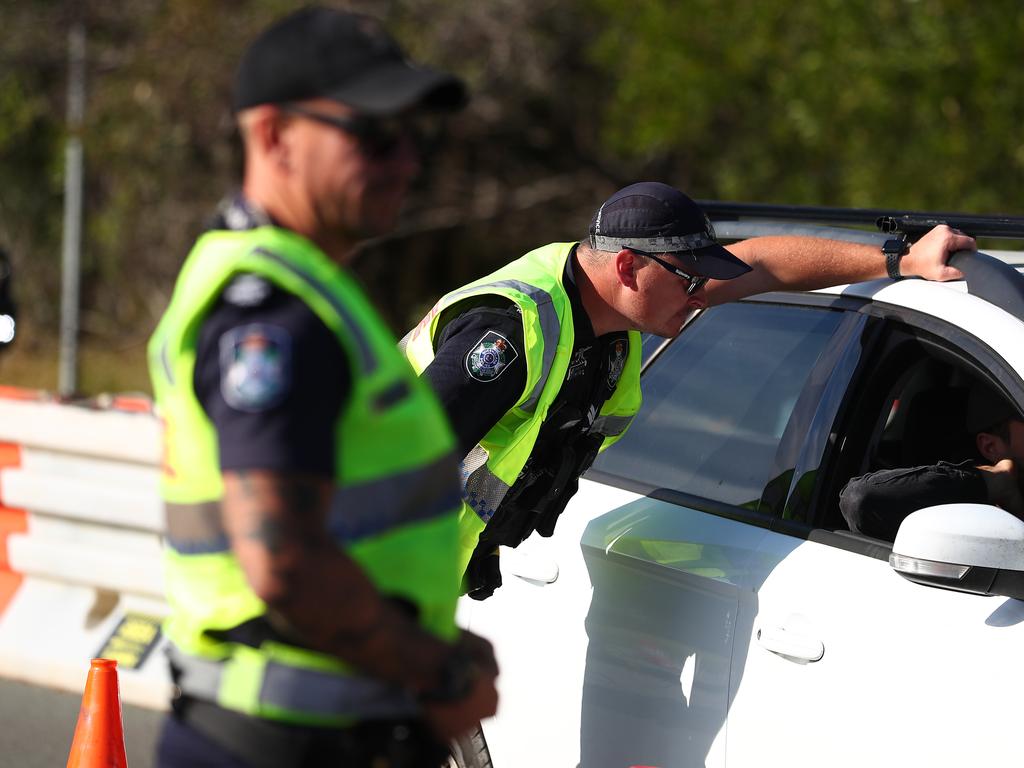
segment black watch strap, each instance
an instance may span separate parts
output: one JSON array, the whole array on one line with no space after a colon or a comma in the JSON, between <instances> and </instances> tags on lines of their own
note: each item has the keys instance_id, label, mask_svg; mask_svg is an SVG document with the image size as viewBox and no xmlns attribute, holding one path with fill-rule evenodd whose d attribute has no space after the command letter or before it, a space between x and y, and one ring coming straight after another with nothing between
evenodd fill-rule
<instances>
[{"instance_id":1,"label":"black watch strap","mask_svg":"<svg viewBox=\"0 0 1024 768\"><path fill-rule=\"evenodd\" d=\"M899 238L893 238L885 241L882 246L882 251L885 256L886 262L886 270L889 277L893 280L900 280L904 278L899 269L899 264L901 257L909 251L909 244L905 239Z\"/></svg>"}]
</instances>

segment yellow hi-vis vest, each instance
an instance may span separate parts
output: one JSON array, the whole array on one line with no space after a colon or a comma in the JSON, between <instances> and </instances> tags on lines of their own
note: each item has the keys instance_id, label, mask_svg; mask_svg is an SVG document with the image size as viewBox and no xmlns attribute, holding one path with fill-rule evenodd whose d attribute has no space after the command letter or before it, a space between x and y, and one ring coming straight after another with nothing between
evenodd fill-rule
<instances>
[{"instance_id":1,"label":"yellow hi-vis vest","mask_svg":"<svg viewBox=\"0 0 1024 768\"><path fill-rule=\"evenodd\" d=\"M197 341L202 321L228 282L239 273L257 274L303 300L336 336L351 368L352 392L335 425L337 451L336 486L327 532L360 565L382 594L404 599L416 607L421 625L443 639L455 638L454 613L461 575L456 564L459 494L454 439L443 410L428 386L419 380L396 349L396 341L353 280L310 242L286 229L264 226L240 232L214 231L201 236L184 265L169 306L149 344L149 362L158 407L165 424L165 466L161 486L167 514L166 587L171 613L165 625L182 692L252 716L294 723L343 726L362 719L410 716L418 710L412 695L401 688L363 677L338 658L300 647L273 635L256 644L240 642L229 630L264 618L267 608L250 587L225 534L220 507L223 493L216 434L192 387ZM323 611L345 611L344 595L324 593Z\"/></svg>"},{"instance_id":2,"label":"yellow hi-vis vest","mask_svg":"<svg viewBox=\"0 0 1024 768\"><path fill-rule=\"evenodd\" d=\"M462 461L463 503L460 513L460 568L464 570L487 522L501 511L501 501L522 471L534 447L543 422L566 377L574 342L574 328L570 300L562 283L566 262L576 243L558 243L541 247L487 276L442 297L414 329L403 338L400 346L419 374L433 361L440 332L439 319L446 309L469 298L489 294L501 296L515 303L521 309L527 370L526 385L517 403L494 425ZM621 438L642 403L640 386L641 338L637 331L630 331L628 356L614 393L604 404L590 431L604 436L601 451Z\"/></svg>"}]
</instances>

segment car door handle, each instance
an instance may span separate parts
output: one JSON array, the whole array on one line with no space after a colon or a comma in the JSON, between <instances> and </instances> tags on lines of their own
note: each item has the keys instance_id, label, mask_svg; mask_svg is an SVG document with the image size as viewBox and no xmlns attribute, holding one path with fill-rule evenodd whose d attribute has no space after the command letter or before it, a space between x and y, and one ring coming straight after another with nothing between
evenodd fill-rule
<instances>
[{"instance_id":1,"label":"car door handle","mask_svg":"<svg viewBox=\"0 0 1024 768\"><path fill-rule=\"evenodd\" d=\"M816 662L822 658L824 653L824 645L820 640L802 633L788 630L783 626L771 628L759 628L757 632L757 639L760 645L770 651L786 658L802 663Z\"/></svg>"},{"instance_id":2,"label":"car door handle","mask_svg":"<svg viewBox=\"0 0 1024 768\"><path fill-rule=\"evenodd\" d=\"M557 563L549 558L518 551L514 549L502 548L500 556L502 571L536 585L541 586L555 582L559 575L559 569Z\"/></svg>"}]
</instances>

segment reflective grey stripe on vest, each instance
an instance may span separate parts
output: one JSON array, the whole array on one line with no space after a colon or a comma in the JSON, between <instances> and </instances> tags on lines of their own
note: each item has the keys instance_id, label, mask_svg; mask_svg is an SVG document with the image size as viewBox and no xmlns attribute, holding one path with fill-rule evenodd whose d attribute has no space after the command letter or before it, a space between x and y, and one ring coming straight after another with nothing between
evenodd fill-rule
<instances>
[{"instance_id":1,"label":"reflective grey stripe on vest","mask_svg":"<svg viewBox=\"0 0 1024 768\"><path fill-rule=\"evenodd\" d=\"M165 502L166 526L166 543L176 551L182 554L207 554L228 551L230 546L221 518L221 504L218 500L198 503L188 504Z\"/></svg>"},{"instance_id":2,"label":"reflective grey stripe on vest","mask_svg":"<svg viewBox=\"0 0 1024 768\"><path fill-rule=\"evenodd\" d=\"M493 473L487 465L488 453L478 444L467 455L462 464L463 499L484 523L488 523L497 510L509 490L510 486ZM609 438L622 434L632 421L633 416L598 416L589 431Z\"/></svg>"},{"instance_id":3,"label":"reflective grey stripe on vest","mask_svg":"<svg viewBox=\"0 0 1024 768\"><path fill-rule=\"evenodd\" d=\"M452 452L425 466L369 482L339 487L333 495L327 529L336 541L350 543L373 536L404 525L428 520L459 509L461 499L456 476L459 459Z\"/></svg>"},{"instance_id":4,"label":"reflective grey stripe on vest","mask_svg":"<svg viewBox=\"0 0 1024 768\"><path fill-rule=\"evenodd\" d=\"M414 328L408 332L399 340L398 344L398 348L400 352L405 356L407 348L411 340L416 328Z\"/></svg>"},{"instance_id":5,"label":"reflective grey stripe on vest","mask_svg":"<svg viewBox=\"0 0 1024 768\"><path fill-rule=\"evenodd\" d=\"M491 472L487 465L488 453L478 444L470 452L462 462L463 499L476 513L485 524L491 519L511 487Z\"/></svg>"},{"instance_id":6,"label":"reflective grey stripe on vest","mask_svg":"<svg viewBox=\"0 0 1024 768\"><path fill-rule=\"evenodd\" d=\"M169 355L169 343L166 338L160 346L160 360L168 381L171 385L175 384L174 374Z\"/></svg>"},{"instance_id":7,"label":"reflective grey stripe on vest","mask_svg":"<svg viewBox=\"0 0 1024 768\"><path fill-rule=\"evenodd\" d=\"M410 692L368 678L349 676L293 667L269 660L264 668L259 697L260 706L311 715L366 719L384 717L406 717L416 714L419 708ZM168 646L167 652L178 676L176 683L184 695L217 703L226 662L213 661L185 654L172 644Z\"/></svg>"},{"instance_id":8,"label":"reflective grey stripe on vest","mask_svg":"<svg viewBox=\"0 0 1024 768\"><path fill-rule=\"evenodd\" d=\"M612 437L620 435L626 430L634 416L598 416L590 428L589 432L603 435L607 437Z\"/></svg>"},{"instance_id":9,"label":"reflective grey stripe on vest","mask_svg":"<svg viewBox=\"0 0 1024 768\"><path fill-rule=\"evenodd\" d=\"M330 304L344 324L357 345L363 368L366 374L373 373L377 367L378 361L367 338L364 334L360 325L346 306L321 282L309 273L278 254L263 248L257 248L253 251L273 261L302 279Z\"/></svg>"},{"instance_id":10,"label":"reflective grey stripe on vest","mask_svg":"<svg viewBox=\"0 0 1024 768\"><path fill-rule=\"evenodd\" d=\"M561 325L550 294L539 287L517 280L501 280L495 282L464 289L449 294L448 299L455 300L464 295L486 293L487 288L510 288L526 295L536 304L544 343L544 350L542 360L542 371L529 397L521 407L524 411L532 413L538 404L541 394L550 374L561 331Z\"/></svg>"},{"instance_id":11,"label":"reflective grey stripe on vest","mask_svg":"<svg viewBox=\"0 0 1024 768\"><path fill-rule=\"evenodd\" d=\"M453 452L424 466L364 483L337 488L332 499L327 530L334 540L347 544L379 534L402 525L428 520L458 509L461 499L456 479L458 460ZM167 527L166 539L169 546L181 554L209 554L229 551L230 544L223 525L219 500L193 504L166 503Z\"/></svg>"}]
</instances>

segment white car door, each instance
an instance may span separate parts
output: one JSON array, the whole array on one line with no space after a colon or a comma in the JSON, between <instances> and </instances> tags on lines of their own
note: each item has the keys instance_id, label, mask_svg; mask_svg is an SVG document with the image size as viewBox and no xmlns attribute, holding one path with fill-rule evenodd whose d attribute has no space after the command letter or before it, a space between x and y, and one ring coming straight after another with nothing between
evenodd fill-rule
<instances>
[{"instance_id":1,"label":"white car door","mask_svg":"<svg viewBox=\"0 0 1024 768\"><path fill-rule=\"evenodd\" d=\"M494 641L501 669L499 713L483 727L495 766L608 767L726 765L726 732L735 640L745 649L754 616L749 598L771 515L757 509L765 487L776 477L788 477L776 461L792 414L822 356L843 345L835 343L841 327L848 331L842 312L742 302L708 311L658 358L644 377L645 407L624 439L601 457L590 475L603 482L585 482L563 515L552 540L535 537L502 556L503 586L487 602L462 604L462 622Z\"/></svg>"},{"instance_id":2,"label":"white car door","mask_svg":"<svg viewBox=\"0 0 1024 768\"><path fill-rule=\"evenodd\" d=\"M494 766L609 766L725 765L723 731L729 698L730 658L737 629L739 594L749 590L750 565L765 530L584 480L554 539L534 538L502 556L503 586L488 600L468 607L464 617L471 629L495 640L501 672L499 716L483 725ZM558 560L558 579L548 585L519 575L538 575L540 564ZM741 633L745 638L751 622L748 616Z\"/></svg>"},{"instance_id":3,"label":"white car door","mask_svg":"<svg viewBox=\"0 0 1024 768\"><path fill-rule=\"evenodd\" d=\"M1024 690L1024 665L1016 660L1024 641L1024 602L1010 598L977 596L909 582L888 566L889 544L842 532L810 530L804 539L773 532L763 539L749 599L756 617L746 639L737 638L727 747L730 768L776 764L791 766L1021 765L1018 731L1020 690ZM1004 354L1019 354L1021 330L1017 320L998 326L984 343L961 330L914 315L903 323L889 307L885 333L878 335L878 350L865 360L865 378L846 394L851 405L834 442L841 447L822 469L827 489L804 522L841 528L828 500L837 497L842 479L870 468L884 456L883 466L929 465L940 458L958 459L971 450L957 436L964 429L964 403L953 396L952 381L963 388L981 372L1019 380ZM966 317L977 317L986 308L974 306ZM957 306L979 300L963 295Z\"/></svg>"},{"instance_id":4,"label":"white car door","mask_svg":"<svg viewBox=\"0 0 1024 768\"><path fill-rule=\"evenodd\" d=\"M911 583L893 571L885 560L772 533L762 541L760 584L752 598L757 614L749 637L736 640L746 645L745 666L735 685L729 714L728 755L730 768L771 765L802 766L1008 766L1021 764L1019 696L1024 687L1024 664L1018 660L1024 643L1024 601L972 595Z\"/></svg>"},{"instance_id":5,"label":"white car door","mask_svg":"<svg viewBox=\"0 0 1024 768\"><path fill-rule=\"evenodd\" d=\"M534 536L514 550L502 549L501 566L503 585L488 600L476 602L464 597L460 603L460 623L494 641L499 669L499 708L496 717L484 722L483 729L495 768L519 766L576 766L579 762L579 732L581 697L588 641L584 625L590 602L590 583L580 544L586 524L607 509L637 499L636 494L583 481L579 492L561 518L555 538L546 539Z\"/></svg>"}]
</instances>

